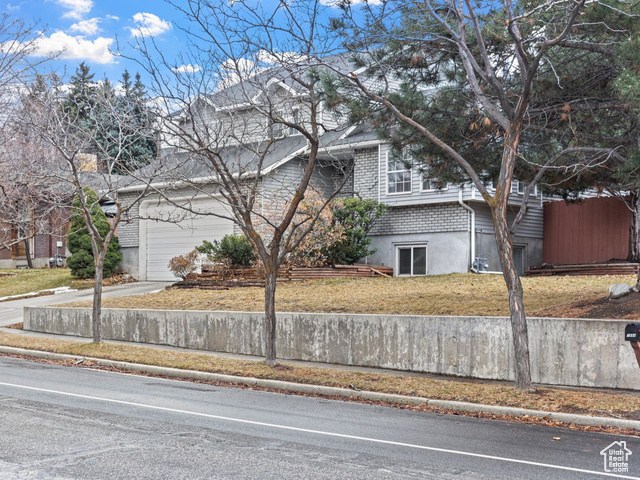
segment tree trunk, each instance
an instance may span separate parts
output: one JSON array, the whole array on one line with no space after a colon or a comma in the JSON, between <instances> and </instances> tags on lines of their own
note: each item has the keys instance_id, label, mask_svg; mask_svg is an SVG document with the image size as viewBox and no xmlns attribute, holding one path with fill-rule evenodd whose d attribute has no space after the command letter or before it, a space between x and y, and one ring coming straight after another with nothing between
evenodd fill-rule
<instances>
[{"instance_id":1,"label":"tree trunk","mask_svg":"<svg viewBox=\"0 0 640 480\"><path fill-rule=\"evenodd\" d=\"M276 322L275 299L278 267L273 268L265 266L265 339L266 343L265 348L265 364L272 366L277 366L276 347Z\"/></svg>"},{"instance_id":2,"label":"tree trunk","mask_svg":"<svg viewBox=\"0 0 640 480\"><path fill-rule=\"evenodd\" d=\"M24 240L25 252L28 268L33 269L34 267L32 259L32 255L30 245L30 238L27 238Z\"/></svg>"},{"instance_id":3,"label":"tree trunk","mask_svg":"<svg viewBox=\"0 0 640 480\"><path fill-rule=\"evenodd\" d=\"M104 262L106 255L106 249L97 256L96 255L94 263L95 267L93 303L92 316L93 343L101 343L101 307L103 283L103 274Z\"/></svg>"},{"instance_id":4,"label":"tree trunk","mask_svg":"<svg viewBox=\"0 0 640 480\"><path fill-rule=\"evenodd\" d=\"M514 263L512 245L506 213L506 205L497 205L492 211L499 257L503 274L508 291L511 323L515 357L515 385L518 390L528 390L532 388L531 379L527 324L524 308L522 285Z\"/></svg>"},{"instance_id":5,"label":"tree trunk","mask_svg":"<svg viewBox=\"0 0 640 480\"><path fill-rule=\"evenodd\" d=\"M629 251L627 260L631 262L638 263L640 262L640 192L635 190L631 192L631 197L629 203L629 207L631 211L629 242ZM640 270L639 273L636 286L640 288Z\"/></svg>"}]
</instances>

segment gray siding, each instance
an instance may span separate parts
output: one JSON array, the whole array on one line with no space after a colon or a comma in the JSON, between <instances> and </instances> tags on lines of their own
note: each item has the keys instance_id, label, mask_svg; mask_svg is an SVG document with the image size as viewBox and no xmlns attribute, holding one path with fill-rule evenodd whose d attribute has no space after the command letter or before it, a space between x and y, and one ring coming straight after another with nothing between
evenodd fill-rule
<instances>
[{"instance_id":1,"label":"gray siding","mask_svg":"<svg viewBox=\"0 0 640 480\"><path fill-rule=\"evenodd\" d=\"M120 244L123 247L137 247L139 244L139 202L131 208L129 215L130 219L131 220L121 221L117 231ZM137 198L138 194L137 191L132 193L122 193L118 195L118 200L124 205L129 205Z\"/></svg>"},{"instance_id":2,"label":"gray siding","mask_svg":"<svg viewBox=\"0 0 640 480\"><path fill-rule=\"evenodd\" d=\"M530 205L516 232L516 236L535 238L543 238L544 229L543 220L543 208L535 205ZM490 209L486 204L479 202L470 202L470 206L474 209L476 217L476 231L480 230L484 233L494 234L494 228ZM508 219L511 225L519 209L514 207L508 214Z\"/></svg>"},{"instance_id":3,"label":"gray siding","mask_svg":"<svg viewBox=\"0 0 640 480\"><path fill-rule=\"evenodd\" d=\"M452 185L447 189L422 192L422 175L417 169L413 169L412 174L412 190L410 193L392 194L387 194L387 171L388 155L390 155L390 149L388 145L382 144L379 150L379 168L376 168L382 181L379 182L379 197L383 203L400 206L403 205L412 205L426 203L436 203L457 202L459 197L459 187Z\"/></svg>"},{"instance_id":4,"label":"gray siding","mask_svg":"<svg viewBox=\"0 0 640 480\"><path fill-rule=\"evenodd\" d=\"M460 197L460 185L451 185L447 188L442 190L422 191L422 175L416 167L412 171L412 188L411 193L387 194L387 168L390 151L389 144L380 144L378 165L370 171L379 173L380 180L377 194L380 201L389 205L413 205L435 203L457 202ZM483 198L473 185L467 184L462 187L462 200L484 202ZM522 204L523 196L517 193L518 182L514 181L509 199L511 205L518 206ZM528 204L532 208L541 208L542 198L540 192L530 196Z\"/></svg>"}]
</instances>

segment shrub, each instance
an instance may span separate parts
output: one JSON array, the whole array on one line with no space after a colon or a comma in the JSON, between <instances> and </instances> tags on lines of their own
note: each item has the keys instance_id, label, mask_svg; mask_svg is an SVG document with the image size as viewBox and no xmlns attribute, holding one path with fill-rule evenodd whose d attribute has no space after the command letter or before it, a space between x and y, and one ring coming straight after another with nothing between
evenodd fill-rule
<instances>
[{"instance_id":1,"label":"shrub","mask_svg":"<svg viewBox=\"0 0 640 480\"><path fill-rule=\"evenodd\" d=\"M253 265L256 260L254 249L248 238L243 235L226 235L219 241L210 242L205 240L202 245L196 247L197 252L205 254L214 262L223 263L233 266L239 266L248 267Z\"/></svg>"},{"instance_id":2,"label":"shrub","mask_svg":"<svg viewBox=\"0 0 640 480\"><path fill-rule=\"evenodd\" d=\"M313 228L300 242L297 248L290 254L289 259L293 265L309 267L323 266L330 263L330 253L336 244L344 241L344 228L340 225L336 224L332 210L327 207L320 211L324 204L324 200L316 195L300 203L296 218L295 223L305 226L303 222L311 222L317 215L317 219Z\"/></svg>"},{"instance_id":3,"label":"shrub","mask_svg":"<svg viewBox=\"0 0 640 480\"><path fill-rule=\"evenodd\" d=\"M342 238L327 247L327 256L330 264L354 264L363 258L376 252L376 249L370 249L371 239L367 236L375 224L386 211L386 206L373 199L347 198L335 201L331 207L334 225L341 227L343 232Z\"/></svg>"},{"instance_id":4,"label":"shrub","mask_svg":"<svg viewBox=\"0 0 640 480\"><path fill-rule=\"evenodd\" d=\"M94 257L89 232L81 212L81 204L77 195L72 202L73 209L68 236L68 248L72 255L67 260L67 264L74 276L81 278L93 278L95 273ZM110 226L106 216L100 207L96 193L88 187L84 190L87 200L87 204L91 206L91 217L99 234L104 238L110 230ZM103 272L104 279L110 276L117 270L122 258L118 238L114 235L110 241L104 263Z\"/></svg>"},{"instance_id":5,"label":"shrub","mask_svg":"<svg viewBox=\"0 0 640 480\"><path fill-rule=\"evenodd\" d=\"M170 261L168 266L171 272L184 280L189 275L195 272L198 268L198 250L194 250L184 255L180 255L172 258Z\"/></svg>"}]
</instances>

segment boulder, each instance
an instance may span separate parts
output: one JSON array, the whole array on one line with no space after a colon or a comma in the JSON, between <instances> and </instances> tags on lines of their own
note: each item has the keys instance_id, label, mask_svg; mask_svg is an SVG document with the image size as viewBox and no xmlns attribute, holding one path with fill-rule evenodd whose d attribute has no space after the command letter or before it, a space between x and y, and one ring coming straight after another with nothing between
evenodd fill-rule
<instances>
[{"instance_id":1,"label":"boulder","mask_svg":"<svg viewBox=\"0 0 640 480\"><path fill-rule=\"evenodd\" d=\"M619 284L615 284L610 286L609 291L609 297L612 299L617 299L623 297L627 295L633 291L631 286L625 283L621 283Z\"/></svg>"}]
</instances>

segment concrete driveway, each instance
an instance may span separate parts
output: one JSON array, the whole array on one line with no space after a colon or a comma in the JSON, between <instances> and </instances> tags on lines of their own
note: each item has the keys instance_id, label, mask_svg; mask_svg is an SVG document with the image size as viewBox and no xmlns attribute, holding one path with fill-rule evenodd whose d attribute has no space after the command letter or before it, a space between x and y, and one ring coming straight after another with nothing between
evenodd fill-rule
<instances>
[{"instance_id":1,"label":"concrete driveway","mask_svg":"<svg viewBox=\"0 0 640 480\"><path fill-rule=\"evenodd\" d=\"M0 327L18 323L23 321L23 308L26 306L46 306L81 301L88 301L92 299L93 289L86 289L73 292L69 292L56 295L47 295L33 298L29 298L10 301L0 302ZM167 286L171 285L173 282L137 282L128 284L105 287L103 291L103 298L145 294L161 290Z\"/></svg>"}]
</instances>

